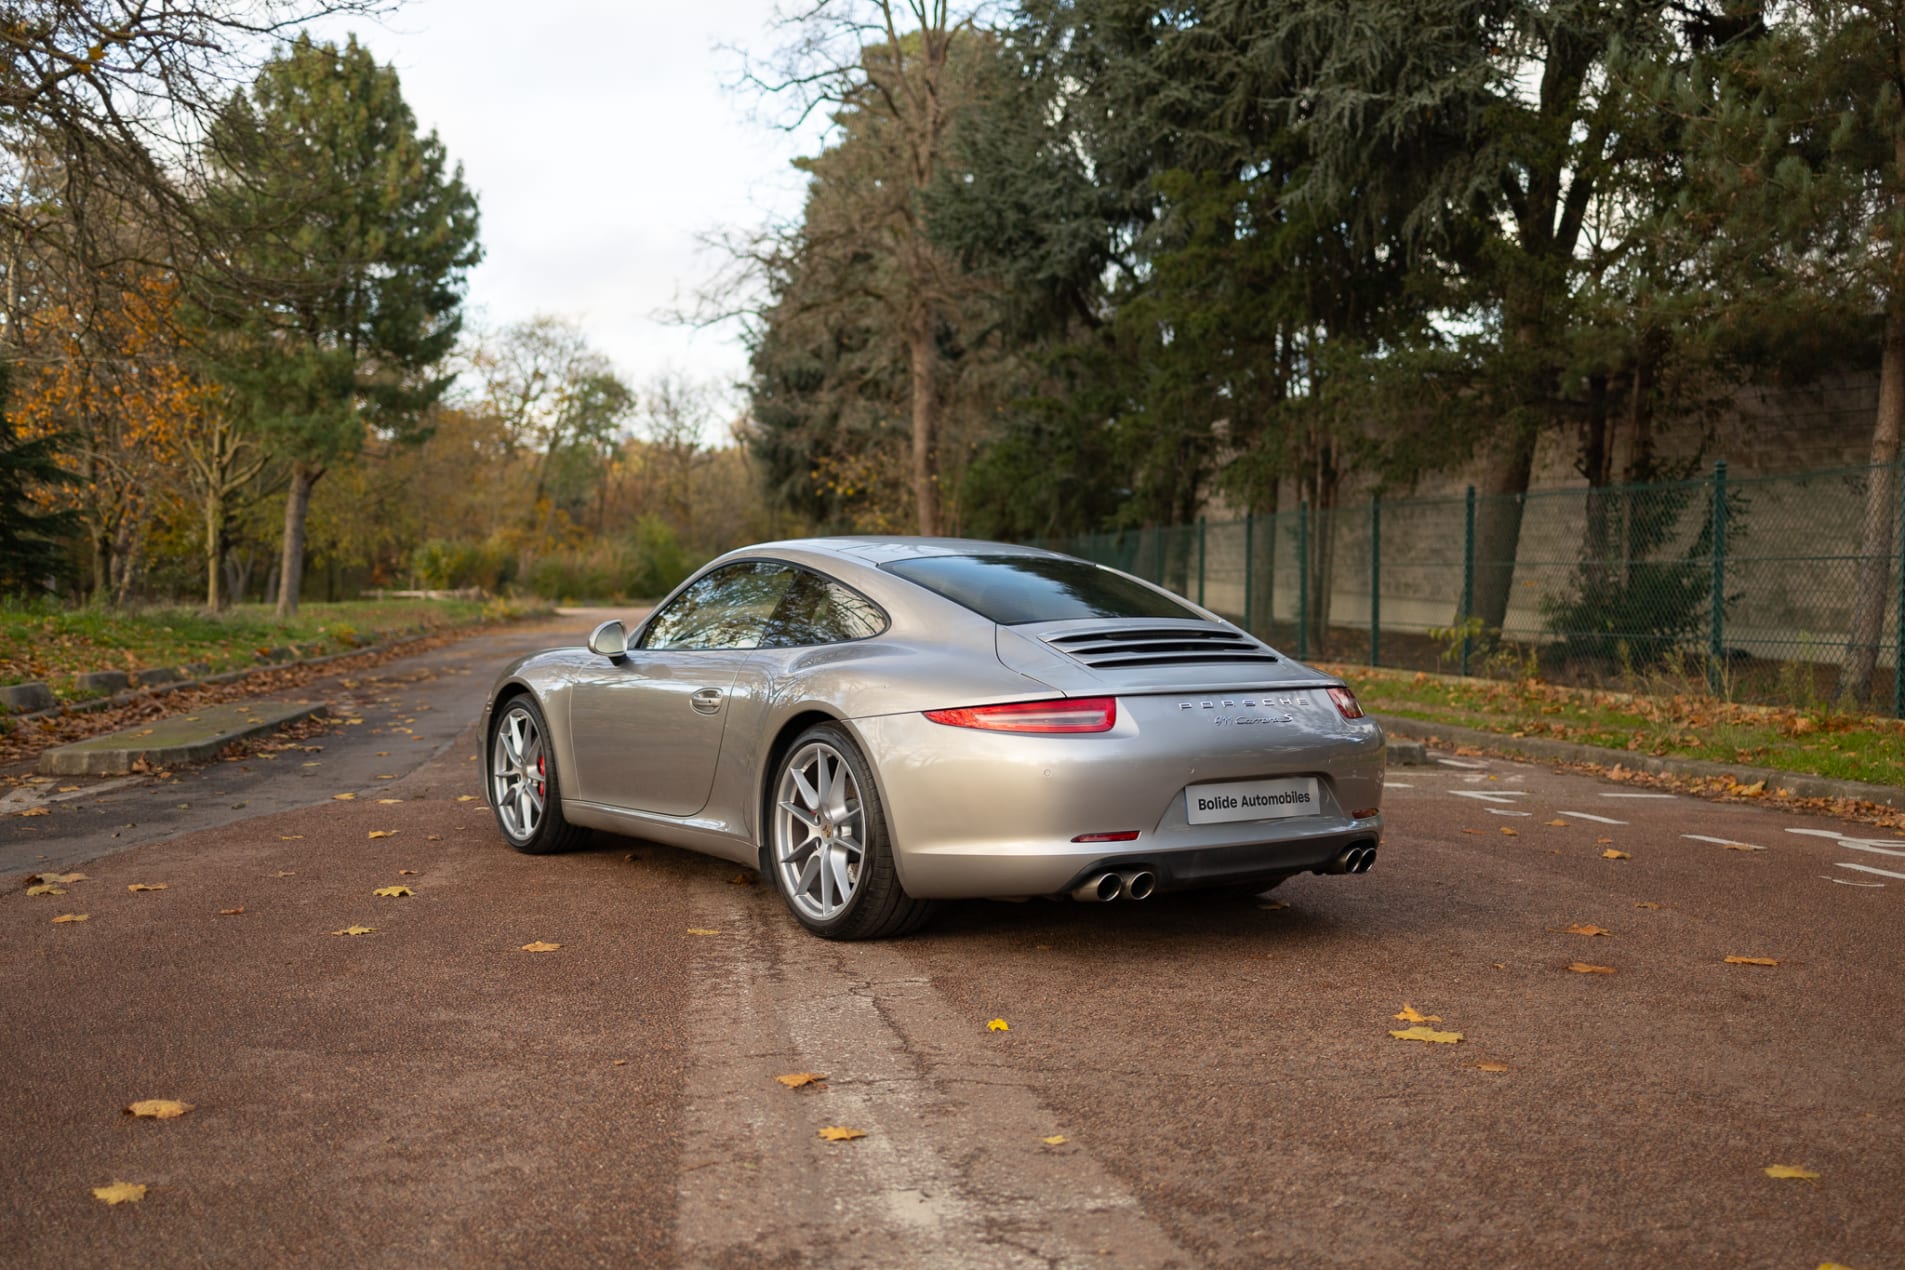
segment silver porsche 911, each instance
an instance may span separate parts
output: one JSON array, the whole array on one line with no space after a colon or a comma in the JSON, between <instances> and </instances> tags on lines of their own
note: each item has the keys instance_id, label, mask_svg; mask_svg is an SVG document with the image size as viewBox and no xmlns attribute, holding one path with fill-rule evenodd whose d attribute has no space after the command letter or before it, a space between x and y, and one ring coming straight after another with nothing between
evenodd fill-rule
<instances>
[{"instance_id":1,"label":"silver porsche 911","mask_svg":"<svg viewBox=\"0 0 1905 1270\"><path fill-rule=\"evenodd\" d=\"M842 939L895 935L918 927L941 899L1035 896L1141 900L1156 892L1212 887L1267 888L1296 873L1363 873L1380 842L1385 738L1341 681L1290 660L1215 614L1119 571L1043 550L966 540L844 538L779 542L720 557L667 597L632 633L613 620L595 629L585 648L556 648L516 661L498 679L485 710L486 785L503 835L517 850L541 854L574 845L590 828L641 837L758 867L812 933Z\"/></svg>"}]
</instances>

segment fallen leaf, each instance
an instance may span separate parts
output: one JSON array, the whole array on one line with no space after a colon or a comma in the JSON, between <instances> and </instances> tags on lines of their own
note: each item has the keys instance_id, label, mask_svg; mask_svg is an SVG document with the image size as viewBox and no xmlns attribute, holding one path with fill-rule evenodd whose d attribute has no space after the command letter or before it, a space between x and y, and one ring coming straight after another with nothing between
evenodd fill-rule
<instances>
[{"instance_id":1,"label":"fallen leaf","mask_svg":"<svg viewBox=\"0 0 1905 1270\"><path fill-rule=\"evenodd\" d=\"M375 932L375 928L358 925L353 925L342 929L329 932L332 936L357 936Z\"/></svg>"},{"instance_id":2,"label":"fallen leaf","mask_svg":"<svg viewBox=\"0 0 1905 1270\"><path fill-rule=\"evenodd\" d=\"M244 907L241 906L232 908L222 909L218 911L218 916L231 916L242 915L245 911Z\"/></svg>"},{"instance_id":3,"label":"fallen leaf","mask_svg":"<svg viewBox=\"0 0 1905 1270\"><path fill-rule=\"evenodd\" d=\"M1725 964L1773 967L1780 964L1777 959L1745 956L1729 955L1723 959Z\"/></svg>"},{"instance_id":4,"label":"fallen leaf","mask_svg":"<svg viewBox=\"0 0 1905 1270\"><path fill-rule=\"evenodd\" d=\"M1762 849L1751 845L1739 843L1725 843L1720 845L1722 849L1746 852L1756 851Z\"/></svg>"},{"instance_id":5,"label":"fallen leaf","mask_svg":"<svg viewBox=\"0 0 1905 1270\"><path fill-rule=\"evenodd\" d=\"M1401 1011L1392 1017L1397 1020L1413 1024L1420 1023L1439 1022L1443 1021L1439 1016L1429 1015L1424 1015L1415 1010L1413 1006L1406 1002Z\"/></svg>"},{"instance_id":6,"label":"fallen leaf","mask_svg":"<svg viewBox=\"0 0 1905 1270\"><path fill-rule=\"evenodd\" d=\"M1564 933L1570 933L1585 936L1597 936L1602 937L1611 936L1612 932L1605 928L1590 924L1583 924L1577 923L1564 928Z\"/></svg>"},{"instance_id":7,"label":"fallen leaf","mask_svg":"<svg viewBox=\"0 0 1905 1270\"><path fill-rule=\"evenodd\" d=\"M63 895L67 893L65 889L49 883L42 883L30 886L26 890L26 895L30 896L49 895Z\"/></svg>"},{"instance_id":8,"label":"fallen leaf","mask_svg":"<svg viewBox=\"0 0 1905 1270\"><path fill-rule=\"evenodd\" d=\"M169 884L163 883L152 884L137 883L126 886L129 892L137 892L156 891L168 889Z\"/></svg>"},{"instance_id":9,"label":"fallen leaf","mask_svg":"<svg viewBox=\"0 0 1905 1270\"><path fill-rule=\"evenodd\" d=\"M828 1126L819 1130L819 1136L823 1139L831 1142L846 1141L866 1137L865 1131L842 1126Z\"/></svg>"},{"instance_id":10,"label":"fallen leaf","mask_svg":"<svg viewBox=\"0 0 1905 1270\"><path fill-rule=\"evenodd\" d=\"M1510 1070L1507 1064L1496 1062L1479 1062L1474 1065L1479 1071L1494 1073L1504 1073Z\"/></svg>"},{"instance_id":11,"label":"fallen leaf","mask_svg":"<svg viewBox=\"0 0 1905 1270\"><path fill-rule=\"evenodd\" d=\"M688 928L686 933L696 936L715 936L721 933L718 929L698 928Z\"/></svg>"},{"instance_id":12,"label":"fallen leaf","mask_svg":"<svg viewBox=\"0 0 1905 1270\"><path fill-rule=\"evenodd\" d=\"M1596 844L1599 845L1611 844L1614 840L1609 837L1597 837Z\"/></svg>"},{"instance_id":13,"label":"fallen leaf","mask_svg":"<svg viewBox=\"0 0 1905 1270\"><path fill-rule=\"evenodd\" d=\"M733 876L728 879L728 884L733 885L747 886L753 884L755 879L753 874L744 871Z\"/></svg>"},{"instance_id":14,"label":"fallen leaf","mask_svg":"<svg viewBox=\"0 0 1905 1270\"><path fill-rule=\"evenodd\" d=\"M1441 1043L1457 1043L1463 1039L1463 1034L1456 1032L1441 1032L1425 1026L1416 1026L1402 1030L1390 1030L1390 1035L1397 1039Z\"/></svg>"},{"instance_id":15,"label":"fallen leaf","mask_svg":"<svg viewBox=\"0 0 1905 1270\"><path fill-rule=\"evenodd\" d=\"M289 841L302 840L303 835L278 835L279 841Z\"/></svg>"},{"instance_id":16,"label":"fallen leaf","mask_svg":"<svg viewBox=\"0 0 1905 1270\"><path fill-rule=\"evenodd\" d=\"M1518 836L1518 831L1510 827L1504 826L1499 828L1500 835L1513 837Z\"/></svg>"},{"instance_id":17,"label":"fallen leaf","mask_svg":"<svg viewBox=\"0 0 1905 1270\"><path fill-rule=\"evenodd\" d=\"M1460 831L1465 834L1474 835L1483 835L1484 831L1479 829L1469 828L1465 828Z\"/></svg>"},{"instance_id":18,"label":"fallen leaf","mask_svg":"<svg viewBox=\"0 0 1905 1270\"><path fill-rule=\"evenodd\" d=\"M413 896L414 892L407 886L396 885L387 887L377 888L373 891L373 896L392 898Z\"/></svg>"},{"instance_id":19,"label":"fallen leaf","mask_svg":"<svg viewBox=\"0 0 1905 1270\"><path fill-rule=\"evenodd\" d=\"M36 806L17 813L19 817L34 817L50 815L50 808L43 806Z\"/></svg>"},{"instance_id":20,"label":"fallen leaf","mask_svg":"<svg viewBox=\"0 0 1905 1270\"><path fill-rule=\"evenodd\" d=\"M38 882L46 884L65 885L87 880L87 875L76 872L63 874L45 873L35 875Z\"/></svg>"},{"instance_id":21,"label":"fallen leaf","mask_svg":"<svg viewBox=\"0 0 1905 1270\"><path fill-rule=\"evenodd\" d=\"M68 913L59 915L51 919L52 924L63 924L88 921L89 914Z\"/></svg>"},{"instance_id":22,"label":"fallen leaf","mask_svg":"<svg viewBox=\"0 0 1905 1270\"><path fill-rule=\"evenodd\" d=\"M1804 1166L1776 1164L1765 1167L1763 1171L1766 1176L1773 1179L1815 1181L1822 1175L1805 1169Z\"/></svg>"},{"instance_id":23,"label":"fallen leaf","mask_svg":"<svg viewBox=\"0 0 1905 1270\"><path fill-rule=\"evenodd\" d=\"M1633 903L1636 909L1649 910L1659 910L1660 904L1656 902L1641 901Z\"/></svg>"},{"instance_id":24,"label":"fallen leaf","mask_svg":"<svg viewBox=\"0 0 1905 1270\"><path fill-rule=\"evenodd\" d=\"M1002 1032L1010 1030L1010 1026L1007 1021L1002 1018L994 1018L987 1023L987 1029L990 1031Z\"/></svg>"},{"instance_id":25,"label":"fallen leaf","mask_svg":"<svg viewBox=\"0 0 1905 1270\"><path fill-rule=\"evenodd\" d=\"M798 1088L823 1082L827 1079L827 1074L812 1072L801 1072L781 1075L777 1075L774 1079L788 1088Z\"/></svg>"},{"instance_id":26,"label":"fallen leaf","mask_svg":"<svg viewBox=\"0 0 1905 1270\"><path fill-rule=\"evenodd\" d=\"M1601 858L1612 860L1617 860L1632 859L1631 854L1620 850L1609 848L1601 853Z\"/></svg>"},{"instance_id":27,"label":"fallen leaf","mask_svg":"<svg viewBox=\"0 0 1905 1270\"><path fill-rule=\"evenodd\" d=\"M180 1117L194 1109L194 1105L180 1101L165 1099L150 1099L133 1102L125 1108L126 1113L140 1118L168 1119Z\"/></svg>"},{"instance_id":28,"label":"fallen leaf","mask_svg":"<svg viewBox=\"0 0 1905 1270\"><path fill-rule=\"evenodd\" d=\"M475 796L469 795L461 795L456 798L456 801L461 802L465 802L476 801Z\"/></svg>"},{"instance_id":29,"label":"fallen leaf","mask_svg":"<svg viewBox=\"0 0 1905 1270\"><path fill-rule=\"evenodd\" d=\"M521 946L521 951L533 953L543 953L550 952L560 949L562 945L540 940Z\"/></svg>"},{"instance_id":30,"label":"fallen leaf","mask_svg":"<svg viewBox=\"0 0 1905 1270\"><path fill-rule=\"evenodd\" d=\"M76 785L68 785L58 787L57 792L63 793L76 792L80 787Z\"/></svg>"},{"instance_id":31,"label":"fallen leaf","mask_svg":"<svg viewBox=\"0 0 1905 1270\"><path fill-rule=\"evenodd\" d=\"M1545 823L1552 827L1568 827L1570 823L1564 819L1556 818Z\"/></svg>"},{"instance_id":32,"label":"fallen leaf","mask_svg":"<svg viewBox=\"0 0 1905 1270\"><path fill-rule=\"evenodd\" d=\"M1733 792L1743 796L1753 797L1762 796L1765 792L1765 781L1762 779L1751 784L1736 787Z\"/></svg>"},{"instance_id":33,"label":"fallen leaf","mask_svg":"<svg viewBox=\"0 0 1905 1270\"><path fill-rule=\"evenodd\" d=\"M368 832L368 839L373 840L386 838L394 835L397 831L374 830Z\"/></svg>"},{"instance_id":34,"label":"fallen leaf","mask_svg":"<svg viewBox=\"0 0 1905 1270\"><path fill-rule=\"evenodd\" d=\"M383 805L400 804L405 800L394 798L381 798L376 800L378 804Z\"/></svg>"},{"instance_id":35,"label":"fallen leaf","mask_svg":"<svg viewBox=\"0 0 1905 1270\"><path fill-rule=\"evenodd\" d=\"M628 1061L625 1059L617 1059L612 1062L612 1066L626 1066Z\"/></svg>"},{"instance_id":36,"label":"fallen leaf","mask_svg":"<svg viewBox=\"0 0 1905 1270\"><path fill-rule=\"evenodd\" d=\"M296 871L277 871L272 875L279 878L296 876Z\"/></svg>"},{"instance_id":37,"label":"fallen leaf","mask_svg":"<svg viewBox=\"0 0 1905 1270\"><path fill-rule=\"evenodd\" d=\"M1285 901L1269 901L1258 905L1259 909L1263 911L1278 911L1286 909L1290 906Z\"/></svg>"},{"instance_id":38,"label":"fallen leaf","mask_svg":"<svg viewBox=\"0 0 1905 1270\"><path fill-rule=\"evenodd\" d=\"M378 774L373 778L380 780L393 780L397 778L394 774Z\"/></svg>"},{"instance_id":39,"label":"fallen leaf","mask_svg":"<svg viewBox=\"0 0 1905 1270\"><path fill-rule=\"evenodd\" d=\"M137 1202L143 1199L148 1188L143 1184L116 1181L107 1186L91 1188L93 1196L109 1205L116 1205L127 1202Z\"/></svg>"},{"instance_id":40,"label":"fallen leaf","mask_svg":"<svg viewBox=\"0 0 1905 1270\"><path fill-rule=\"evenodd\" d=\"M1041 1142L1046 1145L1053 1146L1063 1145L1068 1142L1068 1138L1062 1134L1057 1134L1041 1138Z\"/></svg>"},{"instance_id":41,"label":"fallen leaf","mask_svg":"<svg viewBox=\"0 0 1905 1270\"><path fill-rule=\"evenodd\" d=\"M333 795L333 800L342 801L350 801L356 798L355 792L346 792Z\"/></svg>"},{"instance_id":42,"label":"fallen leaf","mask_svg":"<svg viewBox=\"0 0 1905 1270\"><path fill-rule=\"evenodd\" d=\"M385 751L383 752L376 752L374 756L379 757L386 757L390 756L390 752Z\"/></svg>"},{"instance_id":43,"label":"fallen leaf","mask_svg":"<svg viewBox=\"0 0 1905 1270\"><path fill-rule=\"evenodd\" d=\"M1615 974L1615 969L1611 967L1576 962L1570 964L1567 969L1572 972L1584 974Z\"/></svg>"},{"instance_id":44,"label":"fallen leaf","mask_svg":"<svg viewBox=\"0 0 1905 1270\"><path fill-rule=\"evenodd\" d=\"M442 841L441 835L433 834L426 834L426 841Z\"/></svg>"},{"instance_id":45,"label":"fallen leaf","mask_svg":"<svg viewBox=\"0 0 1905 1270\"><path fill-rule=\"evenodd\" d=\"M399 869L398 872L400 876L417 876L419 871L411 869Z\"/></svg>"}]
</instances>

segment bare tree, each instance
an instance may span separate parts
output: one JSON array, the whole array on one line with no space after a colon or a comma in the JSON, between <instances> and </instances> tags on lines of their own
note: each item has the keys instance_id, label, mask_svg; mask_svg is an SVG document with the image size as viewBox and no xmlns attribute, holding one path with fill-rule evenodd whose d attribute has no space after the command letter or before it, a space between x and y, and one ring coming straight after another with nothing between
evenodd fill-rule
<instances>
[{"instance_id":1,"label":"bare tree","mask_svg":"<svg viewBox=\"0 0 1905 1270\"><path fill-rule=\"evenodd\" d=\"M958 14L946 0L810 0L803 8L782 14L780 26L790 39L767 67L748 66L743 81L766 96L791 101L790 126L797 126L818 110L856 113L873 123L884 168L866 188L879 196L854 232L883 237L899 268L890 293L880 297L904 335L908 355L913 487L920 533L940 533L939 438L943 400L937 339L941 315L956 285L957 271L927 235L924 201L944 167L954 107L951 60L957 40L974 29L980 13L975 5ZM761 243L756 257L772 257L774 243Z\"/></svg>"}]
</instances>

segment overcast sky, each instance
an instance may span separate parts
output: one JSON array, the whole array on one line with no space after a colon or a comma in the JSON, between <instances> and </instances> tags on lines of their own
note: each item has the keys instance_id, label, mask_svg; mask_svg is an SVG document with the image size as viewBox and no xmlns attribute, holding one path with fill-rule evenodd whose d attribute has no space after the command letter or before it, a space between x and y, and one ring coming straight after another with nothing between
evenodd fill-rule
<instances>
[{"instance_id":1,"label":"overcast sky","mask_svg":"<svg viewBox=\"0 0 1905 1270\"><path fill-rule=\"evenodd\" d=\"M347 29L400 74L404 96L424 129L434 129L480 199L485 260L469 277L471 319L496 326L546 312L575 318L635 387L667 368L730 385L745 376L745 355L733 326L696 331L669 324L661 315L704 283L719 266L696 237L721 226L744 228L799 211L803 178L789 161L818 145L818 124L795 137L754 116L773 109L728 88L740 66L739 56L716 47L731 44L763 56L776 46L772 0L409 0L381 23L325 24L317 33L339 41Z\"/></svg>"}]
</instances>

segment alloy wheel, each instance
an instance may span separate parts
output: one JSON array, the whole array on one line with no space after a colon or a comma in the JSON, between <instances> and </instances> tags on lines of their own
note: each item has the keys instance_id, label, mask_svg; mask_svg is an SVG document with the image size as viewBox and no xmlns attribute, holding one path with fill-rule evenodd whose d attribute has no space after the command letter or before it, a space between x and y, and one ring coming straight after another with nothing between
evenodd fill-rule
<instances>
[{"instance_id":1,"label":"alloy wheel","mask_svg":"<svg viewBox=\"0 0 1905 1270\"><path fill-rule=\"evenodd\" d=\"M505 830L513 840L523 841L533 836L542 822L547 791L547 759L543 738L533 715L519 704L508 711L495 732L491 763L492 801Z\"/></svg>"},{"instance_id":2,"label":"alloy wheel","mask_svg":"<svg viewBox=\"0 0 1905 1270\"><path fill-rule=\"evenodd\" d=\"M858 786L842 753L826 742L814 741L800 748L785 765L778 787L772 848L783 891L798 910L812 920L825 922L839 915L853 899L865 857L865 823Z\"/></svg>"}]
</instances>

